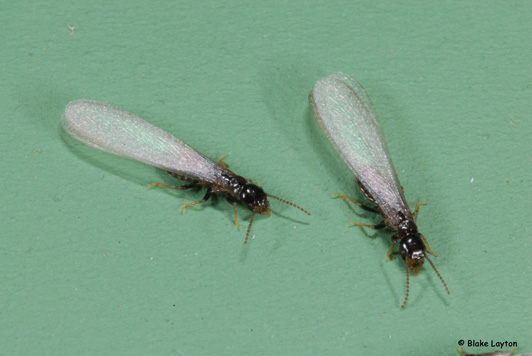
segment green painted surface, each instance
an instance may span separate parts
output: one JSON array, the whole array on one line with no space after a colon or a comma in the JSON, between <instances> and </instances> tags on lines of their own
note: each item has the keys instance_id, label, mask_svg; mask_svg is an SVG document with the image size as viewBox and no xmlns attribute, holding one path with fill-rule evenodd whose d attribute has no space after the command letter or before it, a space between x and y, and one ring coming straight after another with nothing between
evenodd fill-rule
<instances>
[{"instance_id":1,"label":"green painted surface","mask_svg":"<svg viewBox=\"0 0 532 356\"><path fill-rule=\"evenodd\" d=\"M459 339L517 341L519 352L532 352L532 208L532 60L532 3L523 1L365 2L213 2L19 2L4 3L0 12L0 78L1 246L0 271L0 355L455 355ZM418 219L419 226L439 255L434 260L453 293L448 297L430 268L411 278L411 295L407 310L400 311L404 290L404 265L398 258L386 263L384 258L390 242L388 233L364 232L347 224L351 221L377 222L331 196L335 190L358 198L351 173L332 149L310 114L307 96L315 80L338 70L350 74L366 88L375 105L409 204L428 198ZM60 130L59 119L66 102L80 97L117 105L167 130L214 159L227 152L226 162L238 173L263 184L266 191L298 203L313 213L311 217L274 201L272 217L256 219L249 245L243 247L244 229L235 229L231 207L222 199L179 214L179 206L202 197L202 193L145 188L152 181L172 182L170 178L153 168L98 152L72 141ZM245 227L250 214L240 209L241 221ZM467 348L478 353L496 348Z\"/></svg>"}]
</instances>

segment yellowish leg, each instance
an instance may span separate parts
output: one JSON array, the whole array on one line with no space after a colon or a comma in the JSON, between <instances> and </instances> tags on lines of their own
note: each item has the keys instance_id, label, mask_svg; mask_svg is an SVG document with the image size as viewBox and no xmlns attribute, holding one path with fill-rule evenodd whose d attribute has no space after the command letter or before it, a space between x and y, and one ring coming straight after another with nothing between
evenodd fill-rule
<instances>
[{"instance_id":1,"label":"yellowish leg","mask_svg":"<svg viewBox=\"0 0 532 356\"><path fill-rule=\"evenodd\" d=\"M396 242L393 242L388 251L386 255L386 262L388 262L391 254L396 244Z\"/></svg>"},{"instance_id":2,"label":"yellowish leg","mask_svg":"<svg viewBox=\"0 0 532 356\"><path fill-rule=\"evenodd\" d=\"M207 200L203 199L198 201L189 203L186 204L181 207L180 212L183 213L186 208L199 204L203 203Z\"/></svg>"},{"instance_id":3,"label":"yellowish leg","mask_svg":"<svg viewBox=\"0 0 532 356\"><path fill-rule=\"evenodd\" d=\"M155 186L166 187L176 189L184 189L180 186L177 186L169 185L161 183L152 183L148 185L148 188L157 187Z\"/></svg>"},{"instance_id":4,"label":"yellowish leg","mask_svg":"<svg viewBox=\"0 0 532 356\"><path fill-rule=\"evenodd\" d=\"M223 161L223 160L226 156L226 154L224 154L219 158L218 163L219 165L225 168L229 168L228 164Z\"/></svg>"},{"instance_id":5,"label":"yellowish leg","mask_svg":"<svg viewBox=\"0 0 532 356\"><path fill-rule=\"evenodd\" d=\"M198 183L192 183L187 185L181 186L169 185L162 183L153 183L148 185L148 188L156 187L157 186L166 187L174 189L186 190L187 189L193 188Z\"/></svg>"},{"instance_id":6,"label":"yellowish leg","mask_svg":"<svg viewBox=\"0 0 532 356\"><path fill-rule=\"evenodd\" d=\"M198 201L189 203L182 206L181 209L181 213L183 213L184 209L194 205L200 204L206 202L209 198L212 193L212 190L209 188L206 193L203 199Z\"/></svg>"},{"instance_id":7,"label":"yellowish leg","mask_svg":"<svg viewBox=\"0 0 532 356\"><path fill-rule=\"evenodd\" d=\"M241 226L240 225L238 222L237 213L237 204L235 203L233 203L234 213L234 219L235 225L236 225L239 230Z\"/></svg>"},{"instance_id":8,"label":"yellowish leg","mask_svg":"<svg viewBox=\"0 0 532 356\"><path fill-rule=\"evenodd\" d=\"M347 202L351 202L359 206L361 206L361 204L345 195L340 193L333 192L333 195L335 195L342 198L347 204Z\"/></svg>"},{"instance_id":9,"label":"yellowish leg","mask_svg":"<svg viewBox=\"0 0 532 356\"><path fill-rule=\"evenodd\" d=\"M439 254L437 253L431 249L425 236L421 234L420 235L423 240L426 247L427 251L428 252L433 255L436 256Z\"/></svg>"},{"instance_id":10,"label":"yellowish leg","mask_svg":"<svg viewBox=\"0 0 532 356\"><path fill-rule=\"evenodd\" d=\"M414 214L413 213L414 218L416 217L419 212L419 210L420 206L426 204L427 202L427 200L423 200L425 201L421 201L416 204L416 206Z\"/></svg>"},{"instance_id":11,"label":"yellowish leg","mask_svg":"<svg viewBox=\"0 0 532 356\"><path fill-rule=\"evenodd\" d=\"M387 226L385 224L384 221L377 225L370 225L358 222L351 222L350 225L355 225L355 226L371 228L377 230L381 229Z\"/></svg>"},{"instance_id":12,"label":"yellowish leg","mask_svg":"<svg viewBox=\"0 0 532 356\"><path fill-rule=\"evenodd\" d=\"M337 196L342 198L346 203L347 205L349 201L350 202L354 204L367 211L368 211L379 214L381 213L376 209L371 207L368 207L350 198L343 194L337 193L334 192L333 194Z\"/></svg>"},{"instance_id":13,"label":"yellowish leg","mask_svg":"<svg viewBox=\"0 0 532 356\"><path fill-rule=\"evenodd\" d=\"M366 227L375 229L375 226L374 225L364 224L366 223L355 222L351 222L348 224L361 227Z\"/></svg>"}]
</instances>

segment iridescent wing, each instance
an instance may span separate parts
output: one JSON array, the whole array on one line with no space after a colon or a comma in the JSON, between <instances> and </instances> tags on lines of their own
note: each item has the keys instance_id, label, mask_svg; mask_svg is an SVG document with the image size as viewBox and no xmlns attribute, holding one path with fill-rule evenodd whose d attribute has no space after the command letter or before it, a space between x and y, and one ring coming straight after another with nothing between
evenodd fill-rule
<instances>
[{"instance_id":1,"label":"iridescent wing","mask_svg":"<svg viewBox=\"0 0 532 356\"><path fill-rule=\"evenodd\" d=\"M389 154L388 149L373 106L368 96L362 86L348 75L341 73L335 73L316 82L309 96L310 106L320 126L334 147L358 179L374 199L388 221L394 225L399 222L396 212L400 211L407 216L412 216L405 199L404 195Z\"/></svg>"},{"instance_id":2,"label":"iridescent wing","mask_svg":"<svg viewBox=\"0 0 532 356\"><path fill-rule=\"evenodd\" d=\"M123 110L104 103L88 100L76 100L67 104L62 119L62 125L66 132L75 139L99 150L145 163L196 181L216 182L219 176L225 172L224 168L195 150L185 143L161 129Z\"/></svg>"}]
</instances>

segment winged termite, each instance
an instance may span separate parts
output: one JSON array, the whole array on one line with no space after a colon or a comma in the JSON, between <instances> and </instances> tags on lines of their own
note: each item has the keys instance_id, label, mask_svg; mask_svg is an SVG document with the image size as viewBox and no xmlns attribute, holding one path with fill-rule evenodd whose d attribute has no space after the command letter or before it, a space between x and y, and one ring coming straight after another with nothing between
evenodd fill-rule
<instances>
[{"instance_id":1,"label":"winged termite","mask_svg":"<svg viewBox=\"0 0 532 356\"><path fill-rule=\"evenodd\" d=\"M367 207L341 194L336 194L366 210L381 215L384 221L375 226L355 222L354 225L378 229L387 227L393 231L392 244L387 255L387 260L397 244L402 257L406 264L406 292L404 301L401 307L403 309L406 305L409 293L409 270L414 273L419 273L426 258L443 284L448 294L450 293L445 282L427 255L427 252L436 255L430 248L426 239L418 230L414 219L418 211L420 203L419 202L413 214L409 208L389 154L388 149L373 106L363 87L348 75L341 73L336 73L317 81L309 95L310 107L320 126L331 143L354 174L362 194L377 207Z\"/></svg>"},{"instance_id":2,"label":"winged termite","mask_svg":"<svg viewBox=\"0 0 532 356\"><path fill-rule=\"evenodd\" d=\"M205 196L199 201L186 204L182 206L181 211L190 206L205 202L214 194L224 196L229 203L233 205L235 225L239 226L237 218L237 203L240 203L252 212L246 235L244 244L247 243L255 214L270 215L271 211L268 196L299 209L309 215L306 210L288 201L266 193L261 187L229 170L228 166L220 159L218 163L205 156L174 136L128 112L104 103L88 100L76 100L71 102L66 106L62 121L63 128L72 137L87 145L103 151L151 165L164 170L177 179L190 183L182 186L172 186L159 183L155 183L149 186L163 186L179 189L187 189L195 187L207 188Z\"/></svg>"}]
</instances>

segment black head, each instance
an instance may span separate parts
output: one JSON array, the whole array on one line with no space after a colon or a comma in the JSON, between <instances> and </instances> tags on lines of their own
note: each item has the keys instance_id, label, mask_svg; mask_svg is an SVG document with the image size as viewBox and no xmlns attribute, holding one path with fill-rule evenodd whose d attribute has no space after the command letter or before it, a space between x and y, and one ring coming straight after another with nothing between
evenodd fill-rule
<instances>
[{"instance_id":1,"label":"black head","mask_svg":"<svg viewBox=\"0 0 532 356\"><path fill-rule=\"evenodd\" d=\"M419 273L423 265L425 256L426 248L414 222L408 219L405 219L400 223L397 235L400 237L399 248L402 257L405 262L413 273Z\"/></svg>"},{"instance_id":2,"label":"black head","mask_svg":"<svg viewBox=\"0 0 532 356\"><path fill-rule=\"evenodd\" d=\"M245 184L241 192L239 197L242 204L252 211L264 215L270 215L271 211L267 195L259 186L252 184Z\"/></svg>"},{"instance_id":3,"label":"black head","mask_svg":"<svg viewBox=\"0 0 532 356\"><path fill-rule=\"evenodd\" d=\"M413 236L407 236L401 239L399 248L402 257L405 262L408 266L411 271L416 274L420 272L424 262L426 248L422 240L417 234Z\"/></svg>"}]
</instances>

